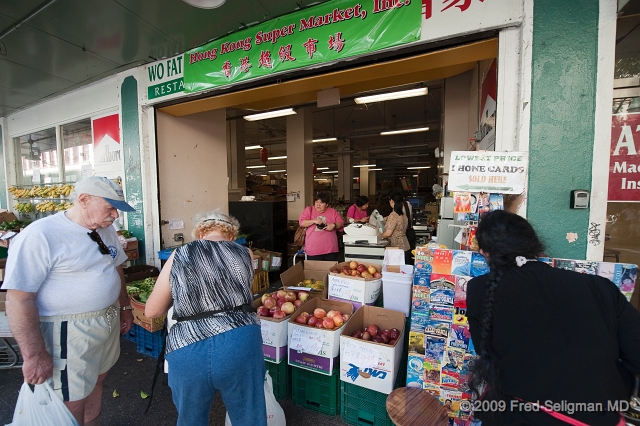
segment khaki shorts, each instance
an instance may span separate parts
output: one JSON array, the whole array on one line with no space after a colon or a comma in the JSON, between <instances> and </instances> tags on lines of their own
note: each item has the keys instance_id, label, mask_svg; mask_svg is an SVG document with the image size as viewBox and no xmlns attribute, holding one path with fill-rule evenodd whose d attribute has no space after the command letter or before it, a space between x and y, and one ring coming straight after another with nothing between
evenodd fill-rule
<instances>
[{"instance_id":1,"label":"khaki shorts","mask_svg":"<svg viewBox=\"0 0 640 426\"><path fill-rule=\"evenodd\" d=\"M112 306L103 310L79 314L60 316L40 317L40 327L47 350L53 357L53 390L65 401L74 401L81 400L89 396L95 387L99 375L107 372L115 363L120 356L119 310L117 306Z\"/></svg>"}]
</instances>

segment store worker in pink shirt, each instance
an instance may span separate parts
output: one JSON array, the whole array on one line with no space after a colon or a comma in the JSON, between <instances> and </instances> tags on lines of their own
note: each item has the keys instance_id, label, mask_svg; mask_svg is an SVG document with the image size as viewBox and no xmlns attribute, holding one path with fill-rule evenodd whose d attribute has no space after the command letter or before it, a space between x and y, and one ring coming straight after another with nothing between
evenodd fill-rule
<instances>
[{"instance_id":1,"label":"store worker in pink shirt","mask_svg":"<svg viewBox=\"0 0 640 426\"><path fill-rule=\"evenodd\" d=\"M366 223L369 221L369 216L367 210L369 206L369 202L368 197L364 196L358 196L354 204L350 206L347 212L347 222L351 223L355 222Z\"/></svg>"},{"instance_id":2,"label":"store worker in pink shirt","mask_svg":"<svg viewBox=\"0 0 640 426\"><path fill-rule=\"evenodd\" d=\"M299 225L307 228L306 233L304 249L309 260L317 260L338 261L339 257L339 252L337 230L342 228L344 224L341 216L335 209L328 207L329 197L328 193L320 192L317 195L313 206L306 207L301 214L299 220Z\"/></svg>"}]
</instances>

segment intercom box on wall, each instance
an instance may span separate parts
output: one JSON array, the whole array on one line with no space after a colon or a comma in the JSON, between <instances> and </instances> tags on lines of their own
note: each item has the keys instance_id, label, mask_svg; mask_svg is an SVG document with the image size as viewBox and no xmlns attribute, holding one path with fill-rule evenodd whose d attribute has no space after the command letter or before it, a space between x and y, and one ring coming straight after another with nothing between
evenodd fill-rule
<instances>
[{"instance_id":1,"label":"intercom box on wall","mask_svg":"<svg viewBox=\"0 0 640 426\"><path fill-rule=\"evenodd\" d=\"M572 190L571 193L570 204L570 208L575 209L584 209L588 208L589 204L590 196L590 191L586 190Z\"/></svg>"}]
</instances>

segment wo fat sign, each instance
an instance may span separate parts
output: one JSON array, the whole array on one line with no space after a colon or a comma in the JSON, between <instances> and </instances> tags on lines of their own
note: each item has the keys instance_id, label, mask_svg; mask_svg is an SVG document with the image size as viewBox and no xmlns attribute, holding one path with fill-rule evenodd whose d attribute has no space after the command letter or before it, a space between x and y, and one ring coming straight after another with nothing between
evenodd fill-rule
<instances>
[{"instance_id":1,"label":"wo fat sign","mask_svg":"<svg viewBox=\"0 0 640 426\"><path fill-rule=\"evenodd\" d=\"M640 201L640 157L637 143L640 143L640 113L625 113L613 115L612 120L611 146L609 172L608 201Z\"/></svg>"},{"instance_id":2,"label":"wo fat sign","mask_svg":"<svg viewBox=\"0 0 640 426\"><path fill-rule=\"evenodd\" d=\"M150 64L145 67L145 78L147 82L147 98L150 100L177 94L181 94L184 90L183 71L183 56L180 55L175 57L166 59Z\"/></svg>"}]
</instances>

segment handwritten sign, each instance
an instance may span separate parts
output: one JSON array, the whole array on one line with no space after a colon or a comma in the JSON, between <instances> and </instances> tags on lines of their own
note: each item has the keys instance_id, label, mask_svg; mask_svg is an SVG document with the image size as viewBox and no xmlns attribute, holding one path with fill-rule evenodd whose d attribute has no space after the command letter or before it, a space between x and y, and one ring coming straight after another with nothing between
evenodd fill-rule
<instances>
[{"instance_id":1,"label":"handwritten sign","mask_svg":"<svg viewBox=\"0 0 640 426\"><path fill-rule=\"evenodd\" d=\"M319 355L322 349L323 341L323 337L321 332L307 327L295 327L292 333L289 347L294 350L314 355Z\"/></svg>"},{"instance_id":2,"label":"handwritten sign","mask_svg":"<svg viewBox=\"0 0 640 426\"><path fill-rule=\"evenodd\" d=\"M470 151L452 151L449 169L449 191L483 192L494 193L519 194L523 192L527 182L528 170L528 152L492 152Z\"/></svg>"},{"instance_id":3,"label":"handwritten sign","mask_svg":"<svg viewBox=\"0 0 640 426\"><path fill-rule=\"evenodd\" d=\"M380 357L380 353L369 345L365 345L354 342L349 339L345 339L347 340L344 348L343 357L344 362L358 366L360 369L369 368L376 368L378 365Z\"/></svg>"},{"instance_id":4,"label":"handwritten sign","mask_svg":"<svg viewBox=\"0 0 640 426\"><path fill-rule=\"evenodd\" d=\"M354 282L353 280L340 277L336 276L331 276L330 280L329 291L329 296L347 300L353 300L354 286Z\"/></svg>"},{"instance_id":5,"label":"handwritten sign","mask_svg":"<svg viewBox=\"0 0 640 426\"><path fill-rule=\"evenodd\" d=\"M273 327L273 323L269 321L261 321L261 331L263 343L268 343L272 342L272 339L274 335L272 327Z\"/></svg>"}]
</instances>

